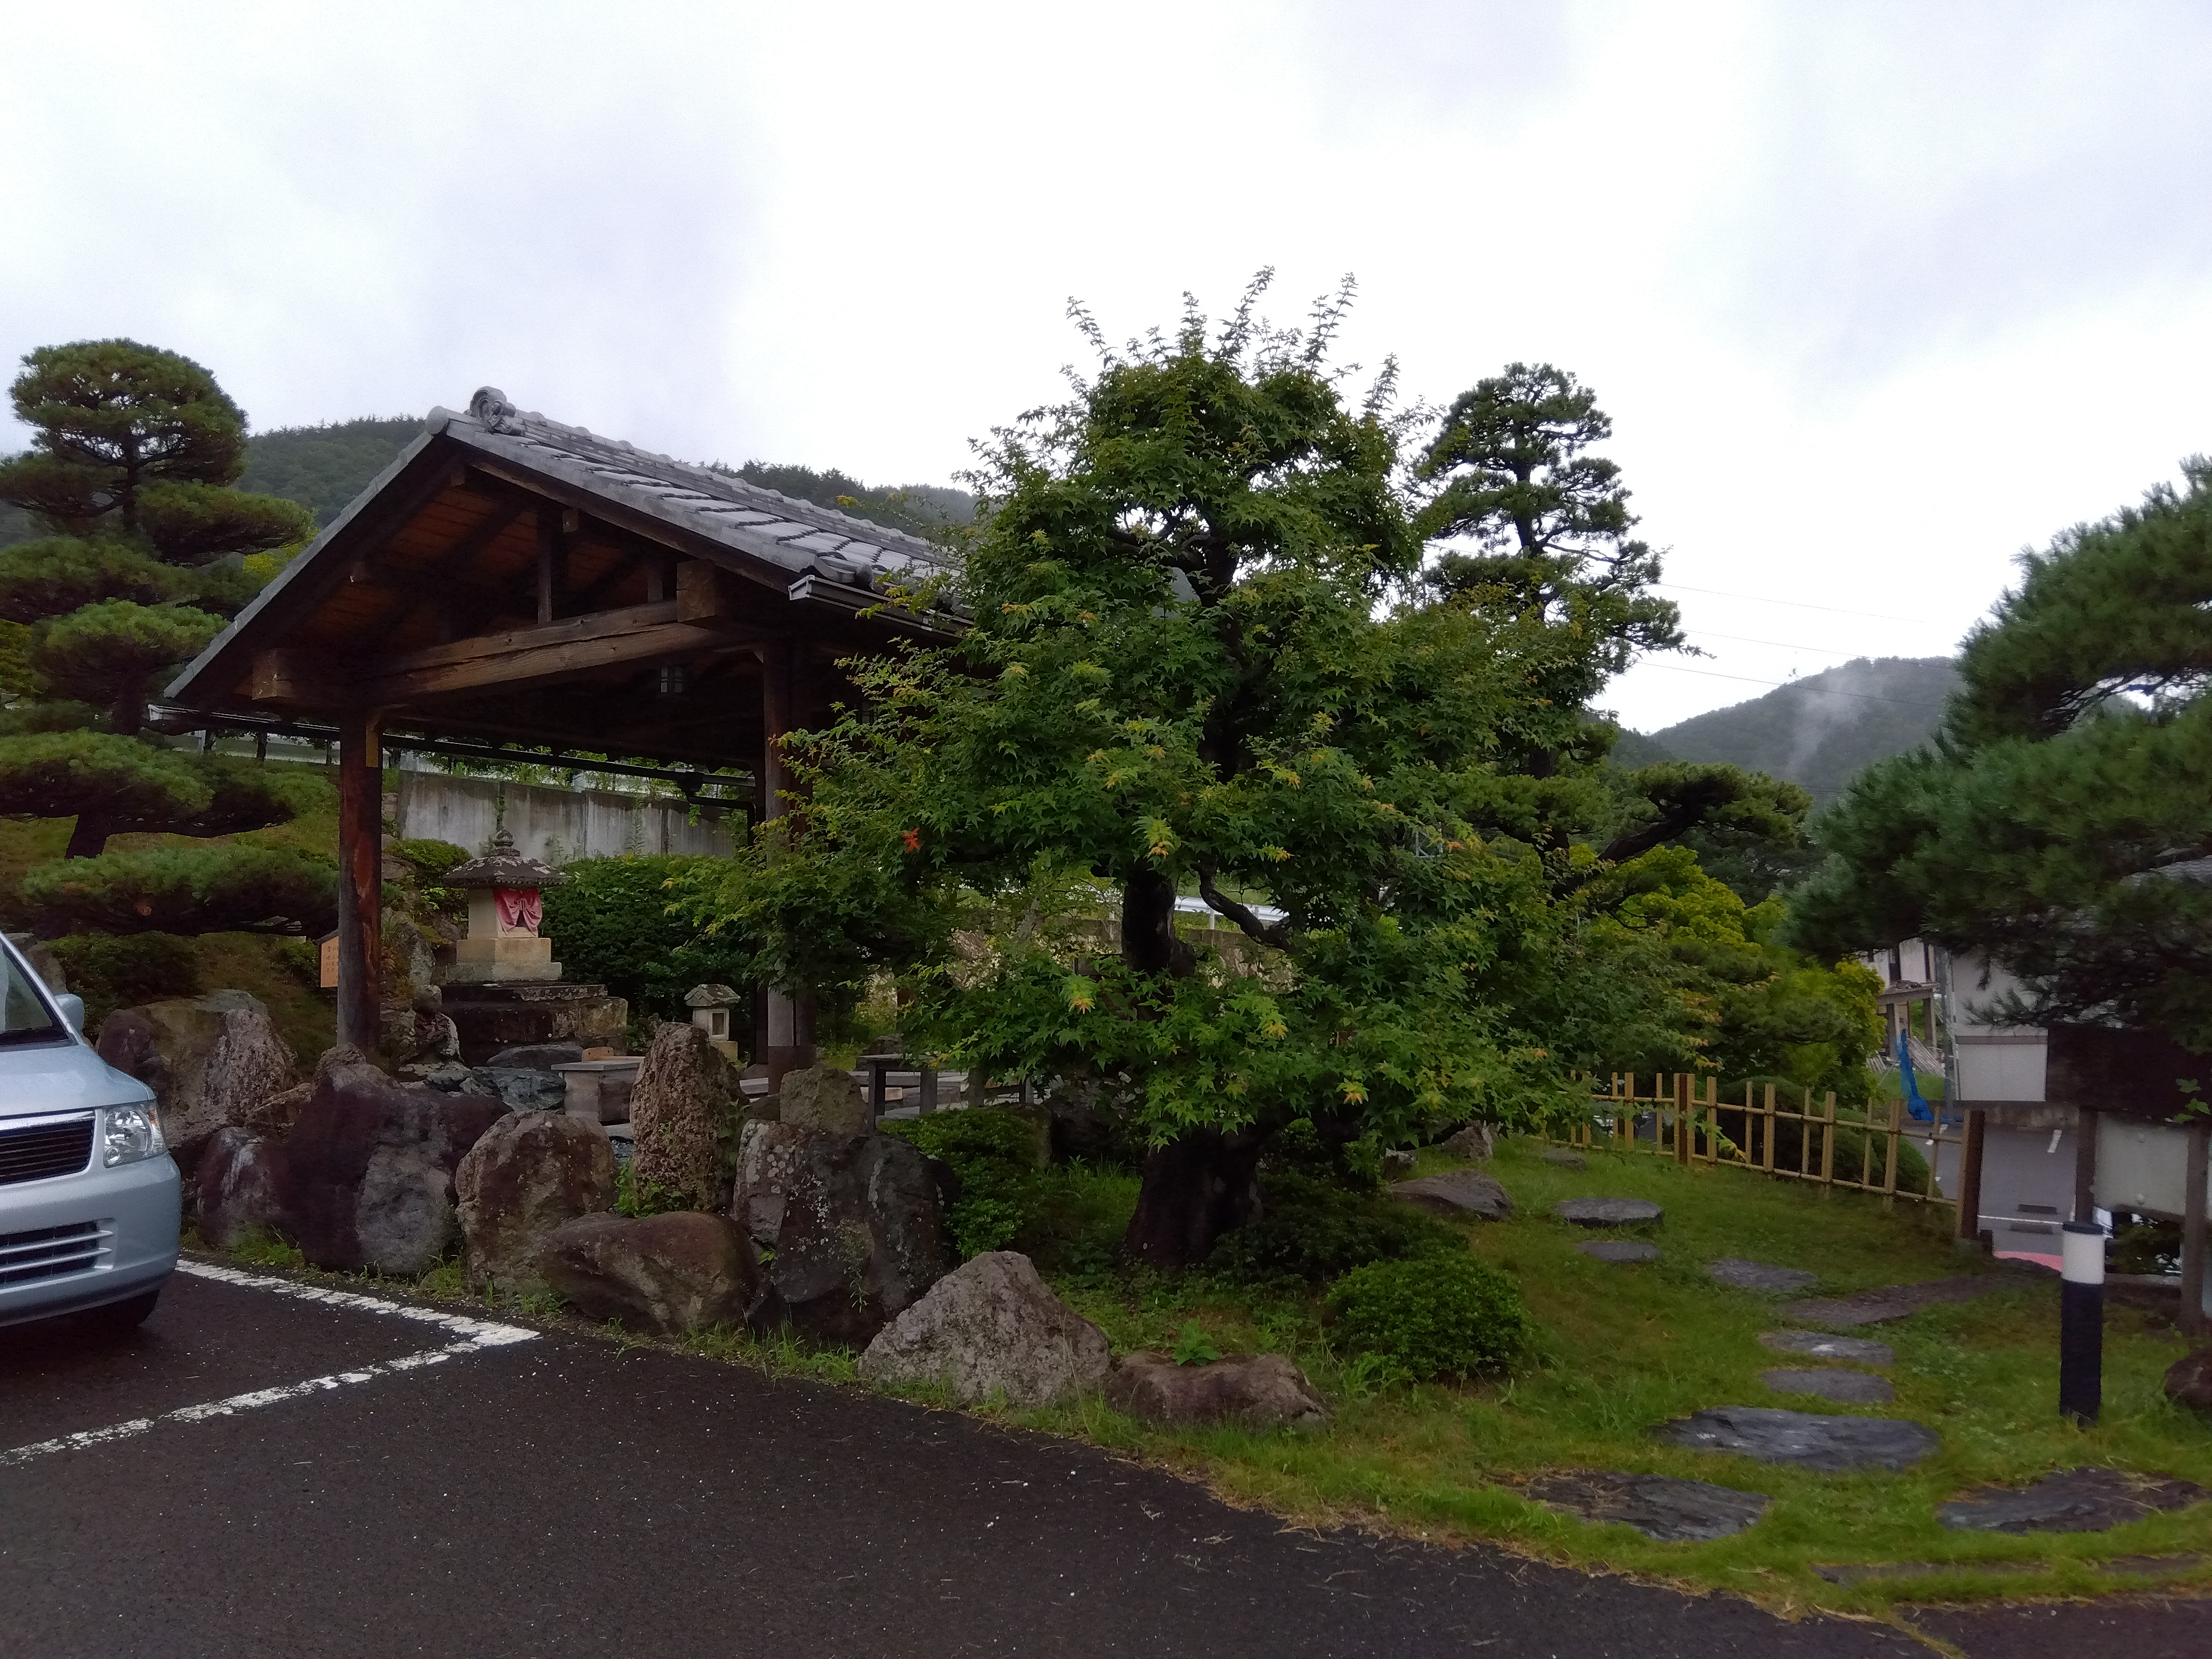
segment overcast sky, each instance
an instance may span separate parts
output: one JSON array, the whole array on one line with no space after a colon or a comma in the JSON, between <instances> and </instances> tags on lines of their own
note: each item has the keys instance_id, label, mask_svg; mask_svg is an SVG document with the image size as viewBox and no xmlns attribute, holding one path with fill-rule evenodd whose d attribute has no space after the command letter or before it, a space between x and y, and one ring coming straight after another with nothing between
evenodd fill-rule
<instances>
[{"instance_id":1,"label":"overcast sky","mask_svg":"<svg viewBox=\"0 0 2212 1659\"><path fill-rule=\"evenodd\" d=\"M1407 392L1438 404L1515 358L1560 363L1597 388L1638 507L1705 657L1639 666L1609 694L1626 722L1648 731L1856 655L1945 653L2002 588L2018 549L2133 500L2212 437L2212 5L2115 3L1534 4L709 5L36 6L17 0L0 69L0 363L43 343L123 334L186 353L211 368L259 428L454 406L489 382L526 408L690 459L804 460L883 483L947 482L977 434L1058 392L1060 367L1085 356L1064 312L1080 295L1115 338L1172 319L1186 288L1221 313L1259 266L1279 270L1270 312L1288 321L1348 270L1361 284L1343 356L1370 365L1395 352Z\"/></svg>"}]
</instances>

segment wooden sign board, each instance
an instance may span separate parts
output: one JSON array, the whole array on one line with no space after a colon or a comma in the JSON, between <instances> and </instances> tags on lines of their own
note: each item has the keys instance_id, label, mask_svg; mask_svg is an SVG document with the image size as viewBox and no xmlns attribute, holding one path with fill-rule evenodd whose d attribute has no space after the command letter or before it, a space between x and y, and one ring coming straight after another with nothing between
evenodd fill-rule
<instances>
[{"instance_id":1,"label":"wooden sign board","mask_svg":"<svg viewBox=\"0 0 2212 1659\"><path fill-rule=\"evenodd\" d=\"M335 989L338 983L338 956L337 933L334 931L324 936L318 941L319 984L323 989Z\"/></svg>"}]
</instances>

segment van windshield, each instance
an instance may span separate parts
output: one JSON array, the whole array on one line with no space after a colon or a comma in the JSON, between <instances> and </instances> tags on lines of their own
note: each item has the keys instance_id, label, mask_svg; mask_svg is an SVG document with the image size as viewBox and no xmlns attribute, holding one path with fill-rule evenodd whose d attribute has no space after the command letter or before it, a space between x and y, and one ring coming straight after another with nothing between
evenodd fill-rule
<instances>
[{"instance_id":1,"label":"van windshield","mask_svg":"<svg viewBox=\"0 0 2212 1659\"><path fill-rule=\"evenodd\" d=\"M0 1044L52 1040L63 1035L63 1028L54 1018L25 970L4 951L0 951Z\"/></svg>"}]
</instances>

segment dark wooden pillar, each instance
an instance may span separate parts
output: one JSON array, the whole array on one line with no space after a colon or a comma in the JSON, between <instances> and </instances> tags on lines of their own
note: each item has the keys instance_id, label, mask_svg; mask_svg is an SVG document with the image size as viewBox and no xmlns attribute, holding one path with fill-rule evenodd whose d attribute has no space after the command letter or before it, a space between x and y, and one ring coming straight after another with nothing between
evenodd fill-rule
<instances>
[{"instance_id":1,"label":"dark wooden pillar","mask_svg":"<svg viewBox=\"0 0 2212 1659\"><path fill-rule=\"evenodd\" d=\"M2100 1114L2092 1109L2083 1108L2077 1109L2077 1140L2075 1147L2072 1220L2084 1224L2093 1221L2096 1206L2094 1195Z\"/></svg>"},{"instance_id":2,"label":"dark wooden pillar","mask_svg":"<svg viewBox=\"0 0 2212 1659\"><path fill-rule=\"evenodd\" d=\"M1978 1238L1986 1126L1986 1112L1974 1108L1966 1113L1957 1182L1957 1237L1970 1241Z\"/></svg>"},{"instance_id":3,"label":"dark wooden pillar","mask_svg":"<svg viewBox=\"0 0 2212 1659\"><path fill-rule=\"evenodd\" d=\"M757 787L760 808L764 821L781 818L789 809L783 794L791 784L781 748L781 739L798 725L797 703L801 689L799 655L787 641L773 641L762 647L763 743ZM764 998L764 1024L760 1035L762 1060L767 1067L769 1088L774 1092L787 1073L815 1063L811 999L771 989Z\"/></svg>"},{"instance_id":4,"label":"dark wooden pillar","mask_svg":"<svg viewBox=\"0 0 2212 1659\"><path fill-rule=\"evenodd\" d=\"M341 718L338 749L339 821L339 872L337 915L338 981L337 994L337 1040L374 1056L380 1042L380 929L382 795L379 717L373 713L349 712Z\"/></svg>"},{"instance_id":5,"label":"dark wooden pillar","mask_svg":"<svg viewBox=\"0 0 2212 1659\"><path fill-rule=\"evenodd\" d=\"M2200 1334L2207 1328L2203 1303L2208 1237L2207 1201L2208 1165L2212 1164L2212 1127L2201 1119L2189 1125L2183 1196L2183 1232L2181 1272L2181 1329Z\"/></svg>"}]
</instances>

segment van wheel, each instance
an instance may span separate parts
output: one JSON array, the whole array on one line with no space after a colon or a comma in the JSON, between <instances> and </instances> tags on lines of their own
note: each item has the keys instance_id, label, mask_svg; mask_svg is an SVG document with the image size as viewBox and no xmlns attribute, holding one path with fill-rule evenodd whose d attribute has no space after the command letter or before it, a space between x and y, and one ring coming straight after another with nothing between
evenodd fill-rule
<instances>
[{"instance_id":1,"label":"van wheel","mask_svg":"<svg viewBox=\"0 0 2212 1659\"><path fill-rule=\"evenodd\" d=\"M158 1288L88 1310L81 1317L86 1328L99 1335L120 1336L137 1328L151 1315L159 1300L161 1291Z\"/></svg>"}]
</instances>

